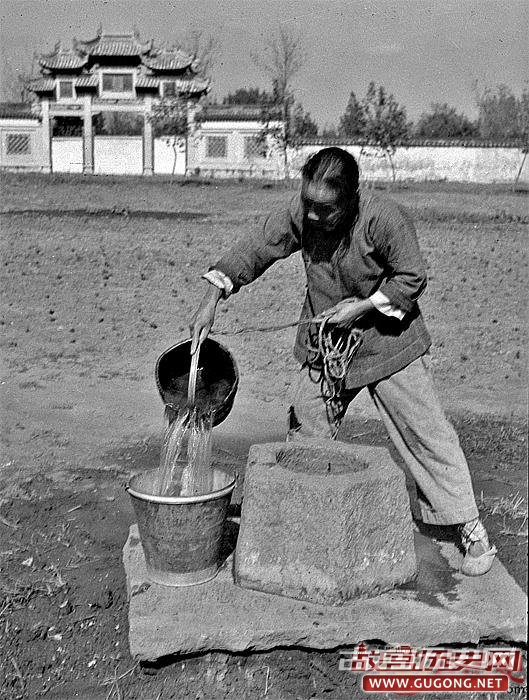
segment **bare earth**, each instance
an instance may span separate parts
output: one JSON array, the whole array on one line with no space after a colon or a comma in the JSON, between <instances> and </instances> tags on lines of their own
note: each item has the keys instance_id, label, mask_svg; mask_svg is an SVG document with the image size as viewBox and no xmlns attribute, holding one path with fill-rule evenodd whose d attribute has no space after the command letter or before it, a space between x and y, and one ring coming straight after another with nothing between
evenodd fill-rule
<instances>
[{"instance_id":1,"label":"bare earth","mask_svg":"<svg viewBox=\"0 0 529 700\"><path fill-rule=\"evenodd\" d=\"M127 650L127 610L120 554L133 515L123 486L132 473L157 465L162 429L162 407L153 378L155 361L164 349L187 336L188 319L206 285L199 276L231 242L261 224L267 211L291 198L296 190L279 184L198 183L158 178L69 177L9 174L2 177L2 303L0 313L2 357L2 452L0 474L0 697L97 698L261 698L268 698L361 697L356 678L338 671L338 655L297 649L241 656L221 654L182 659L159 670L136 668ZM440 396L458 430L471 467L478 499L505 566L522 586L526 586L527 523L524 504L516 501L526 490L527 323L524 309L528 226L527 195L499 187L438 184L400 188L388 194L412 210L429 268L430 284L421 304L433 338L433 362ZM221 308L215 329L236 357L242 381L232 415L218 431L216 461L228 469L243 470L249 443L280 437L295 363L291 354L294 330L229 334L244 328L296 322L305 287L299 258L295 256L272 267L259 282L242 291ZM388 444L383 430L364 400L351 412L345 434L364 444Z\"/></svg>"}]
</instances>

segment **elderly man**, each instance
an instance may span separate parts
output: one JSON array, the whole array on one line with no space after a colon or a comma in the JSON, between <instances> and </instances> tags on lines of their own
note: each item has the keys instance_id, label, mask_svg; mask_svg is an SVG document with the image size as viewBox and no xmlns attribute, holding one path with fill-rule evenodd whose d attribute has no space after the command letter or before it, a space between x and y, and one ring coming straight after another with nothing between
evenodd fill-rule
<instances>
[{"instance_id":1,"label":"elderly man","mask_svg":"<svg viewBox=\"0 0 529 700\"><path fill-rule=\"evenodd\" d=\"M468 575L480 575L489 571L496 553L478 516L468 466L456 434L444 414L434 390L430 368L430 338L417 302L427 284L425 266L411 219L392 200L358 189L359 173L355 157L340 148L326 148L312 155L303 167L301 192L287 207L271 214L258 234L235 245L203 277L210 283L191 324L193 353L212 327L218 302L255 280L275 261L301 250L307 277L307 292L300 319L325 319L326 324L347 334L353 326L362 331L362 343L348 366L338 391L325 392L323 382L314 380L310 347L313 343L309 323L301 323L298 329L294 353L301 366L297 388L289 414L289 439L335 438L348 406L362 388L367 387L393 443L415 481L422 520L430 525L459 525L465 555L461 570Z\"/></svg>"}]
</instances>

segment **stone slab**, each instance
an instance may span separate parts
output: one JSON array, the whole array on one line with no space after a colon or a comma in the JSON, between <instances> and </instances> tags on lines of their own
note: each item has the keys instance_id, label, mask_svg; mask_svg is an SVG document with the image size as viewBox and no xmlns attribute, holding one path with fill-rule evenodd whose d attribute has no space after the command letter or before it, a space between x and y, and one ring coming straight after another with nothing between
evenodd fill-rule
<instances>
[{"instance_id":1,"label":"stone slab","mask_svg":"<svg viewBox=\"0 0 529 700\"><path fill-rule=\"evenodd\" d=\"M431 646L476 643L481 639L503 640L508 643L525 642L527 634L526 613L527 597L499 561L495 561L491 571L482 577L470 578L458 573L462 555L453 543L436 541L420 533L415 532L415 548L420 570L417 581L406 589L397 589L374 598L356 601L337 607L313 604L242 588L234 584L232 572L233 562L231 557L226 561L216 578L206 583L186 588L171 588L149 583L137 527L133 524L123 551L129 602L129 640L131 655L137 660L154 662L164 656L205 652L213 650L233 652L267 650L280 646L299 646L316 649L331 649L353 645L361 641L380 640L389 645Z\"/></svg>"},{"instance_id":2,"label":"stone slab","mask_svg":"<svg viewBox=\"0 0 529 700\"><path fill-rule=\"evenodd\" d=\"M296 441L251 445L245 475L240 527L235 558L235 579L238 584L261 592L284 595L313 603L335 605L351 599L370 597L413 579L417 573L412 522L404 473L394 463L387 449L326 440Z\"/></svg>"}]
</instances>

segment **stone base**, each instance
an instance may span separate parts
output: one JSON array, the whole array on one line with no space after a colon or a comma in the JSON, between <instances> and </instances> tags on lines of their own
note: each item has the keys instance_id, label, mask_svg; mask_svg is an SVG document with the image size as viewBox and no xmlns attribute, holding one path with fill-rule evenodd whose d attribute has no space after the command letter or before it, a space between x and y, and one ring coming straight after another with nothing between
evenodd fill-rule
<instances>
[{"instance_id":1,"label":"stone base","mask_svg":"<svg viewBox=\"0 0 529 700\"><path fill-rule=\"evenodd\" d=\"M527 634L526 619L527 597L497 559L490 572L482 577L470 578L457 573L463 557L454 543L440 542L415 532L415 549L418 565L418 578L414 583L370 599L353 601L338 607L320 605L245 589L234 584L231 556L225 563L216 578L204 584L183 588L170 588L150 583L136 525L132 525L123 553L129 603L129 641L131 654L137 660L153 662L165 656L205 652L213 650L233 652L267 650L280 646L299 646L316 649L333 649L375 639L393 645L427 646L476 643L481 639L510 642L525 642Z\"/></svg>"},{"instance_id":2,"label":"stone base","mask_svg":"<svg viewBox=\"0 0 529 700\"><path fill-rule=\"evenodd\" d=\"M235 581L242 586L267 593L279 594L314 603L337 605L354 598L371 597L412 580L417 572L412 521L403 471L396 466L387 449L347 444L339 442L313 440L251 445L245 476L240 529L235 557Z\"/></svg>"}]
</instances>

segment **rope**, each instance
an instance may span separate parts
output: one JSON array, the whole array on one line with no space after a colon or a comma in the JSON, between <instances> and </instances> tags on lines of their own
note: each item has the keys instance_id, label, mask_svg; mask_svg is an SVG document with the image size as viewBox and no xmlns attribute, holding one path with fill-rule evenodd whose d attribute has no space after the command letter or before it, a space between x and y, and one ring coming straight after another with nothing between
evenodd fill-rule
<instances>
[{"instance_id":1,"label":"rope","mask_svg":"<svg viewBox=\"0 0 529 700\"><path fill-rule=\"evenodd\" d=\"M309 352L308 364L312 379L316 382L321 382L322 392L327 403L333 402L343 391L348 368L363 339L362 331L356 328L344 329L328 324L328 319L323 319L318 325L317 333L309 334L307 345ZM314 370L319 373L319 377L314 378Z\"/></svg>"},{"instance_id":2,"label":"rope","mask_svg":"<svg viewBox=\"0 0 529 700\"><path fill-rule=\"evenodd\" d=\"M214 331L209 334L214 335L232 336L252 332L271 332L290 328L306 324L310 324L314 322L313 319L306 319L295 322L271 326L249 326L233 331Z\"/></svg>"},{"instance_id":3,"label":"rope","mask_svg":"<svg viewBox=\"0 0 529 700\"><path fill-rule=\"evenodd\" d=\"M307 342L309 372L314 382L321 382L323 394L327 403L333 402L343 389L348 368L363 339L362 331L356 328L346 329L339 328L328 323L328 319L319 320L305 319L295 322L270 326L249 326L233 331L217 331L210 334L229 336L253 332L273 332L307 324L317 326L316 330L311 334L310 329ZM314 379L314 371L319 372L320 376Z\"/></svg>"}]
</instances>

